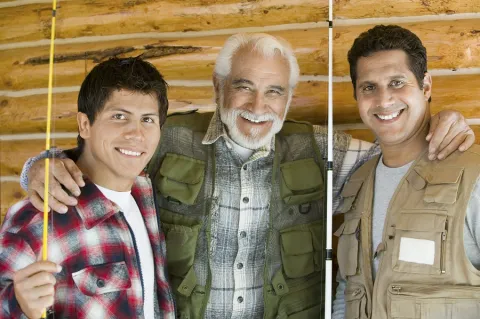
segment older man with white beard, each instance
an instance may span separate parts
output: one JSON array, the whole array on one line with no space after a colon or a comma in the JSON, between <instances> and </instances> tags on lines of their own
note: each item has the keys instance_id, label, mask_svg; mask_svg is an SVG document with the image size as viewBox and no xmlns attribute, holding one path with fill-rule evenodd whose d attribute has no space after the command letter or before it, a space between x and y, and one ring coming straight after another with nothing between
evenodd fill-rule
<instances>
[{"instance_id":1,"label":"older man with white beard","mask_svg":"<svg viewBox=\"0 0 480 319\"><path fill-rule=\"evenodd\" d=\"M228 39L217 58L213 77L217 107L215 114L190 113L170 116L162 131L161 143L147 169L156 187L159 212L166 238L169 275L175 294L179 318L320 318L322 311L324 268L324 162L327 146L326 130L322 127L285 120L299 74L297 61L290 46L281 39L265 34L235 34ZM334 199L353 169L378 153L378 146L353 139L347 134L335 133L334 180ZM81 185L81 179L70 160L57 161L54 169L57 180L73 192L79 191L76 183ZM30 171L29 194L40 203L42 164L36 163ZM59 201L70 205L76 201L58 188L51 192ZM453 119L458 123L451 127L452 132L469 130L464 121ZM449 131L451 123L439 126L445 131ZM452 145L455 149L462 143L457 138ZM473 141L469 140L463 146L470 146Z\"/></svg>"}]
</instances>

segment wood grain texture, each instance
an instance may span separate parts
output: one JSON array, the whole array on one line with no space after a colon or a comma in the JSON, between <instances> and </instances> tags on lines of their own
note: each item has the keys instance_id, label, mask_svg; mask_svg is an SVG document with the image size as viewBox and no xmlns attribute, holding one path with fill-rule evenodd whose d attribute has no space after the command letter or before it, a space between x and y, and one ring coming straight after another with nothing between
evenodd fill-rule
<instances>
[{"instance_id":1,"label":"wood grain texture","mask_svg":"<svg viewBox=\"0 0 480 319\"><path fill-rule=\"evenodd\" d=\"M74 1L61 1L57 10L57 38L72 38L96 35L109 35L121 33L178 32L201 31L236 28L248 26L261 26L322 21L327 17L328 1L308 0L274 0L252 1L224 0L162 1L140 0L135 1L113 0L76 0ZM2 8L2 14L3 18L0 22L0 43L5 43L46 39L50 37L51 3L35 3L21 6Z\"/></svg>"},{"instance_id":2,"label":"wood grain texture","mask_svg":"<svg viewBox=\"0 0 480 319\"><path fill-rule=\"evenodd\" d=\"M26 192L21 189L19 183L15 182L0 182L0 224L2 223L5 215L10 207L21 200L26 196Z\"/></svg>"},{"instance_id":3,"label":"wood grain texture","mask_svg":"<svg viewBox=\"0 0 480 319\"><path fill-rule=\"evenodd\" d=\"M118 40L60 45L56 45L55 86L69 86L80 85L87 72L100 62L113 56L121 57L143 55L148 60L153 63L168 80L206 80L211 79L216 57L228 35L184 39L180 38L160 41L153 39ZM430 69L450 69L480 67L480 31L473 26L480 25L480 19L472 20L446 21L436 21L402 25L413 31L420 37L427 48ZM48 46L39 46L34 48L25 48L0 50L0 69L8 70L0 75L0 90L20 90L47 87L48 69ZM283 37L292 44L298 59L302 75L328 75L328 36L327 29L308 29L271 32L271 34ZM372 25L337 27L334 31L334 76L349 76L347 53L356 37L362 32L368 30Z\"/></svg>"},{"instance_id":4,"label":"wood grain texture","mask_svg":"<svg viewBox=\"0 0 480 319\"><path fill-rule=\"evenodd\" d=\"M215 60L220 50L228 36L212 36L192 39L174 39L166 41L161 41L153 39L141 39L83 43L78 44L56 45L55 86L71 86L80 85L87 73L98 63L114 56L127 57L141 55L156 66L167 80L209 80L212 76ZM18 90L47 87L48 71L48 46L40 46L36 49L26 48L0 51L0 68L8 71L0 75L0 90ZM280 35L293 45L303 75L313 75L325 73L327 65L320 59L326 49L319 40L322 33L326 34L327 30L317 29L297 30L281 32L273 32L272 35Z\"/></svg>"},{"instance_id":5,"label":"wood grain texture","mask_svg":"<svg viewBox=\"0 0 480 319\"><path fill-rule=\"evenodd\" d=\"M21 140L19 141L0 141L1 152L0 153L0 176L15 176L19 177L24 164L28 158L38 155L41 152L45 150L45 140ZM63 149L68 149L76 146L76 139L59 139L57 140L52 140L50 145Z\"/></svg>"},{"instance_id":6,"label":"wood grain texture","mask_svg":"<svg viewBox=\"0 0 480 319\"><path fill-rule=\"evenodd\" d=\"M401 17L427 15L436 15L445 14L447 15L463 13L480 12L480 0L462 0L448 1L438 0L416 1L407 0L385 1L359 0L352 1L348 0L335 0L334 9L335 19L351 19L381 17Z\"/></svg>"}]
</instances>

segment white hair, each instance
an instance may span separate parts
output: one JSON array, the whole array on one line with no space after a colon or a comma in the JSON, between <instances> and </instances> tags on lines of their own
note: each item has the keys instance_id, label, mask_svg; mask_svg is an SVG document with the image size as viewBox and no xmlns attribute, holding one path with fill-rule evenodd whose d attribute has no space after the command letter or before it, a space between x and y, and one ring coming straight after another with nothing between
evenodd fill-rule
<instances>
[{"instance_id":1,"label":"white hair","mask_svg":"<svg viewBox=\"0 0 480 319\"><path fill-rule=\"evenodd\" d=\"M241 48L248 46L252 46L252 49L266 57L272 57L278 52L288 61L290 74L289 75L289 79L290 95L297 84L299 77L299 68L297 60L289 43L282 38L263 33L255 33L249 34L243 33L239 33L229 37L220 52L216 60L214 72L219 80L223 82L228 75L230 74L232 66L232 56Z\"/></svg>"}]
</instances>

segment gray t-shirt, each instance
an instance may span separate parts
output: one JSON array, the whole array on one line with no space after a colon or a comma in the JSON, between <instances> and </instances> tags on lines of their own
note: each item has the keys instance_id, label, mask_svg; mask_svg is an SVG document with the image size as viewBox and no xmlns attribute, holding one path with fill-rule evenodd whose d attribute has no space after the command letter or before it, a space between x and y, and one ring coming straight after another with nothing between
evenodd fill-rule
<instances>
[{"instance_id":1,"label":"gray t-shirt","mask_svg":"<svg viewBox=\"0 0 480 319\"><path fill-rule=\"evenodd\" d=\"M408 171L413 162L407 164L401 167L395 168L386 167L383 163L382 158L377 166L376 171L374 191L373 213L372 220L372 251L374 252L382 241L383 230L388 207L391 199L398 185L403 177ZM464 229L464 245L467 256L475 268L480 269L480 184L478 180L468 204ZM347 282L337 274L337 281L339 284L337 288L336 295L333 305L333 319L344 319L345 303L344 294ZM378 268L381 255L373 260L373 273L374 279Z\"/></svg>"}]
</instances>

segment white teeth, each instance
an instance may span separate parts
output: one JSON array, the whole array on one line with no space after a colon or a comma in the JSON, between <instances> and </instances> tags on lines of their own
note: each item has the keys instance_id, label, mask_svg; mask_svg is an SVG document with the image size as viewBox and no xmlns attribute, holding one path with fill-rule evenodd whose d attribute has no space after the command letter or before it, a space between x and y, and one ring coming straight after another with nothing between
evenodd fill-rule
<instances>
[{"instance_id":1,"label":"white teeth","mask_svg":"<svg viewBox=\"0 0 480 319\"><path fill-rule=\"evenodd\" d=\"M389 115L383 115L377 114L378 117L383 120L390 120L397 117L400 113L402 111L398 111Z\"/></svg>"},{"instance_id":2,"label":"white teeth","mask_svg":"<svg viewBox=\"0 0 480 319\"><path fill-rule=\"evenodd\" d=\"M259 124L257 123L262 123L265 121L258 120L251 118L247 117L249 116L243 116L242 114L242 118L243 118L253 123Z\"/></svg>"},{"instance_id":3,"label":"white teeth","mask_svg":"<svg viewBox=\"0 0 480 319\"><path fill-rule=\"evenodd\" d=\"M122 153L126 155L133 156L140 156L141 154L140 152L136 152L123 149L119 149L121 148L117 149Z\"/></svg>"}]
</instances>

